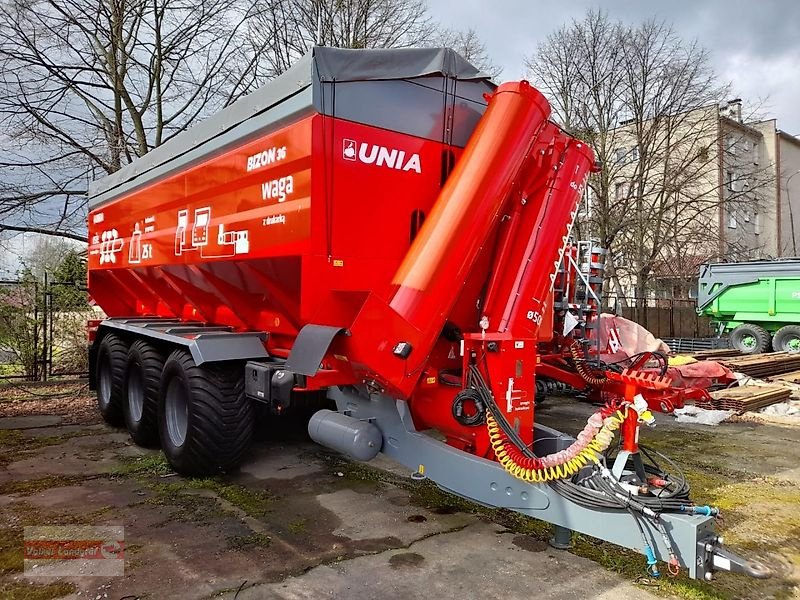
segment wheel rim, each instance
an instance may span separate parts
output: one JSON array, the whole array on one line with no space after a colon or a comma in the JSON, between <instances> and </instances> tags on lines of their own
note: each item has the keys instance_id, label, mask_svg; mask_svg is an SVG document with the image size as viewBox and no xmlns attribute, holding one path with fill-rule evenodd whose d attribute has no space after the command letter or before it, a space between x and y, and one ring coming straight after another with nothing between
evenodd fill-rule
<instances>
[{"instance_id":1,"label":"wheel rim","mask_svg":"<svg viewBox=\"0 0 800 600\"><path fill-rule=\"evenodd\" d=\"M747 335L742 338L742 345L746 348L751 349L755 347L756 345L756 340L754 336L750 335Z\"/></svg>"},{"instance_id":2,"label":"wheel rim","mask_svg":"<svg viewBox=\"0 0 800 600\"><path fill-rule=\"evenodd\" d=\"M793 351L800 351L800 337L794 337L787 341L786 346L788 350Z\"/></svg>"},{"instance_id":3,"label":"wheel rim","mask_svg":"<svg viewBox=\"0 0 800 600\"><path fill-rule=\"evenodd\" d=\"M144 400L144 393L141 373L139 368L135 365L130 371L128 375L127 395L129 410L132 421L138 422L142 419Z\"/></svg>"},{"instance_id":4,"label":"wheel rim","mask_svg":"<svg viewBox=\"0 0 800 600\"><path fill-rule=\"evenodd\" d=\"M100 408L104 410L109 405L111 400L112 380L111 367L109 358L104 355L100 363L100 369L98 387L99 396L98 397Z\"/></svg>"},{"instance_id":5,"label":"wheel rim","mask_svg":"<svg viewBox=\"0 0 800 600\"><path fill-rule=\"evenodd\" d=\"M185 442L188 425L188 396L184 386L179 379L175 378L170 381L167 390L165 400L165 417L167 430L170 440L174 446L181 446Z\"/></svg>"}]
</instances>

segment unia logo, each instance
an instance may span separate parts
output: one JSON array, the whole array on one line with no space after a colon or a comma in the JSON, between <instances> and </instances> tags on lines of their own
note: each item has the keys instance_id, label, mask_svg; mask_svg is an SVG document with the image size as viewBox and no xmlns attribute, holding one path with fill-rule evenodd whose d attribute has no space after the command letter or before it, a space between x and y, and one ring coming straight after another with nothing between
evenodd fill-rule
<instances>
[{"instance_id":1,"label":"unia logo","mask_svg":"<svg viewBox=\"0 0 800 600\"><path fill-rule=\"evenodd\" d=\"M421 174L421 164L419 154L415 153L408 155L405 151L363 142L359 143L351 139L343 139L343 159L350 161L359 161L366 164L390 168L406 172L411 171Z\"/></svg>"}]
</instances>

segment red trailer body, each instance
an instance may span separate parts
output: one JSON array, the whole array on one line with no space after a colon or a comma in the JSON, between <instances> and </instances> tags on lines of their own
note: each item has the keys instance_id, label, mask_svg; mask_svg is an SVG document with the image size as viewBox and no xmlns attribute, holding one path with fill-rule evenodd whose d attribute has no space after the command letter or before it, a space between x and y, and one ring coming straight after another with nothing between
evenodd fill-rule
<instances>
[{"instance_id":1,"label":"red trailer body","mask_svg":"<svg viewBox=\"0 0 800 600\"><path fill-rule=\"evenodd\" d=\"M628 456L637 457L639 422L649 419L648 405L669 393L669 381L631 370L599 376L563 334L553 331L553 288L594 156L590 148L552 123L547 100L525 81L495 85L451 50L355 51L318 48L274 82L96 184L90 192L89 290L110 318L99 325L92 348L100 409L109 422L120 421L121 410L134 440L159 440L173 467L182 473L205 474L236 467L252 437L254 401L280 413L300 394L323 390L339 412L319 411L308 426L314 440L367 461L382 450L448 489L482 502L531 514L634 548L640 544L636 531L663 534L660 517L629 532L607 533L594 517L597 499L582 505L580 485L572 483L574 495L536 484L569 479L600 459L619 427L625 440L619 478ZM535 376L538 370L576 385L602 388L611 398L576 440L534 425ZM687 553L675 554L668 533L642 550L689 568L693 575L712 569L713 550L698 558L697 540L708 535L708 519L684 516L670 522ZM541 366L536 345L547 340L550 363ZM623 522L633 508L622 506L605 517ZM435 429L446 444L417 432ZM641 485L647 487L644 470L636 469Z\"/></svg>"}]
</instances>

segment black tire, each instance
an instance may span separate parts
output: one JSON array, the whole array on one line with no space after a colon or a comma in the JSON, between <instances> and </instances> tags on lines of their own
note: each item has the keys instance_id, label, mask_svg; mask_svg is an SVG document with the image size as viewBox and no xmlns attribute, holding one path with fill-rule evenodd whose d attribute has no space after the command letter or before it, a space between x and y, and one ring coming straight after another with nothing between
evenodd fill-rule
<instances>
[{"instance_id":1,"label":"black tire","mask_svg":"<svg viewBox=\"0 0 800 600\"><path fill-rule=\"evenodd\" d=\"M96 387L98 407L103 419L109 424L116 427L124 425L123 405L124 399L124 390L123 385L128 349L128 344L114 333L108 333L101 339L98 349L96 367L97 386Z\"/></svg>"},{"instance_id":2,"label":"black tire","mask_svg":"<svg viewBox=\"0 0 800 600\"><path fill-rule=\"evenodd\" d=\"M800 351L800 326L796 325L786 325L778 330L773 337L773 347L775 351L784 351L795 352Z\"/></svg>"},{"instance_id":3,"label":"black tire","mask_svg":"<svg viewBox=\"0 0 800 600\"><path fill-rule=\"evenodd\" d=\"M745 354L757 354L769 351L771 339L770 335L765 329L760 326L746 323L735 328L730 335L730 343L733 348Z\"/></svg>"},{"instance_id":4,"label":"black tire","mask_svg":"<svg viewBox=\"0 0 800 600\"><path fill-rule=\"evenodd\" d=\"M158 408L160 381L165 361L163 354L151 344L143 340L137 340L132 343L128 352L125 371L123 412L126 426L134 443L144 447L158 447L159 441Z\"/></svg>"},{"instance_id":5,"label":"black tire","mask_svg":"<svg viewBox=\"0 0 800 600\"><path fill-rule=\"evenodd\" d=\"M183 350L176 350L170 354L165 363L159 389L158 417L161 446L170 465L179 473L192 476L205 476L235 469L242 461L252 441L255 417L253 403L244 395L243 384L244 369L216 365L200 367L196 365L190 354Z\"/></svg>"}]
</instances>

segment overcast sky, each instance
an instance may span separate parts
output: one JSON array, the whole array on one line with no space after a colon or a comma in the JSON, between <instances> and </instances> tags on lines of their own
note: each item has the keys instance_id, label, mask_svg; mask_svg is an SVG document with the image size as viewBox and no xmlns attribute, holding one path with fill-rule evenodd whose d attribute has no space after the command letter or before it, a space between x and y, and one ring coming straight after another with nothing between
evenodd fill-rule
<instances>
[{"instance_id":1,"label":"overcast sky","mask_svg":"<svg viewBox=\"0 0 800 600\"><path fill-rule=\"evenodd\" d=\"M741 96L747 105L760 106L759 113L767 118L778 118L778 128L795 135L800 135L800 0L671 0L659 2L624 0L606 0L602 2L581 0L428 0L433 16L447 26L458 29L473 28L483 40L493 61L503 68L502 80L524 77L523 57L533 53L538 43L550 32L573 19L580 19L589 8L602 7L613 18L635 23L653 17L672 22L678 34L687 39L696 39L711 52L713 65L721 80L732 83L733 97Z\"/></svg>"}]
</instances>

